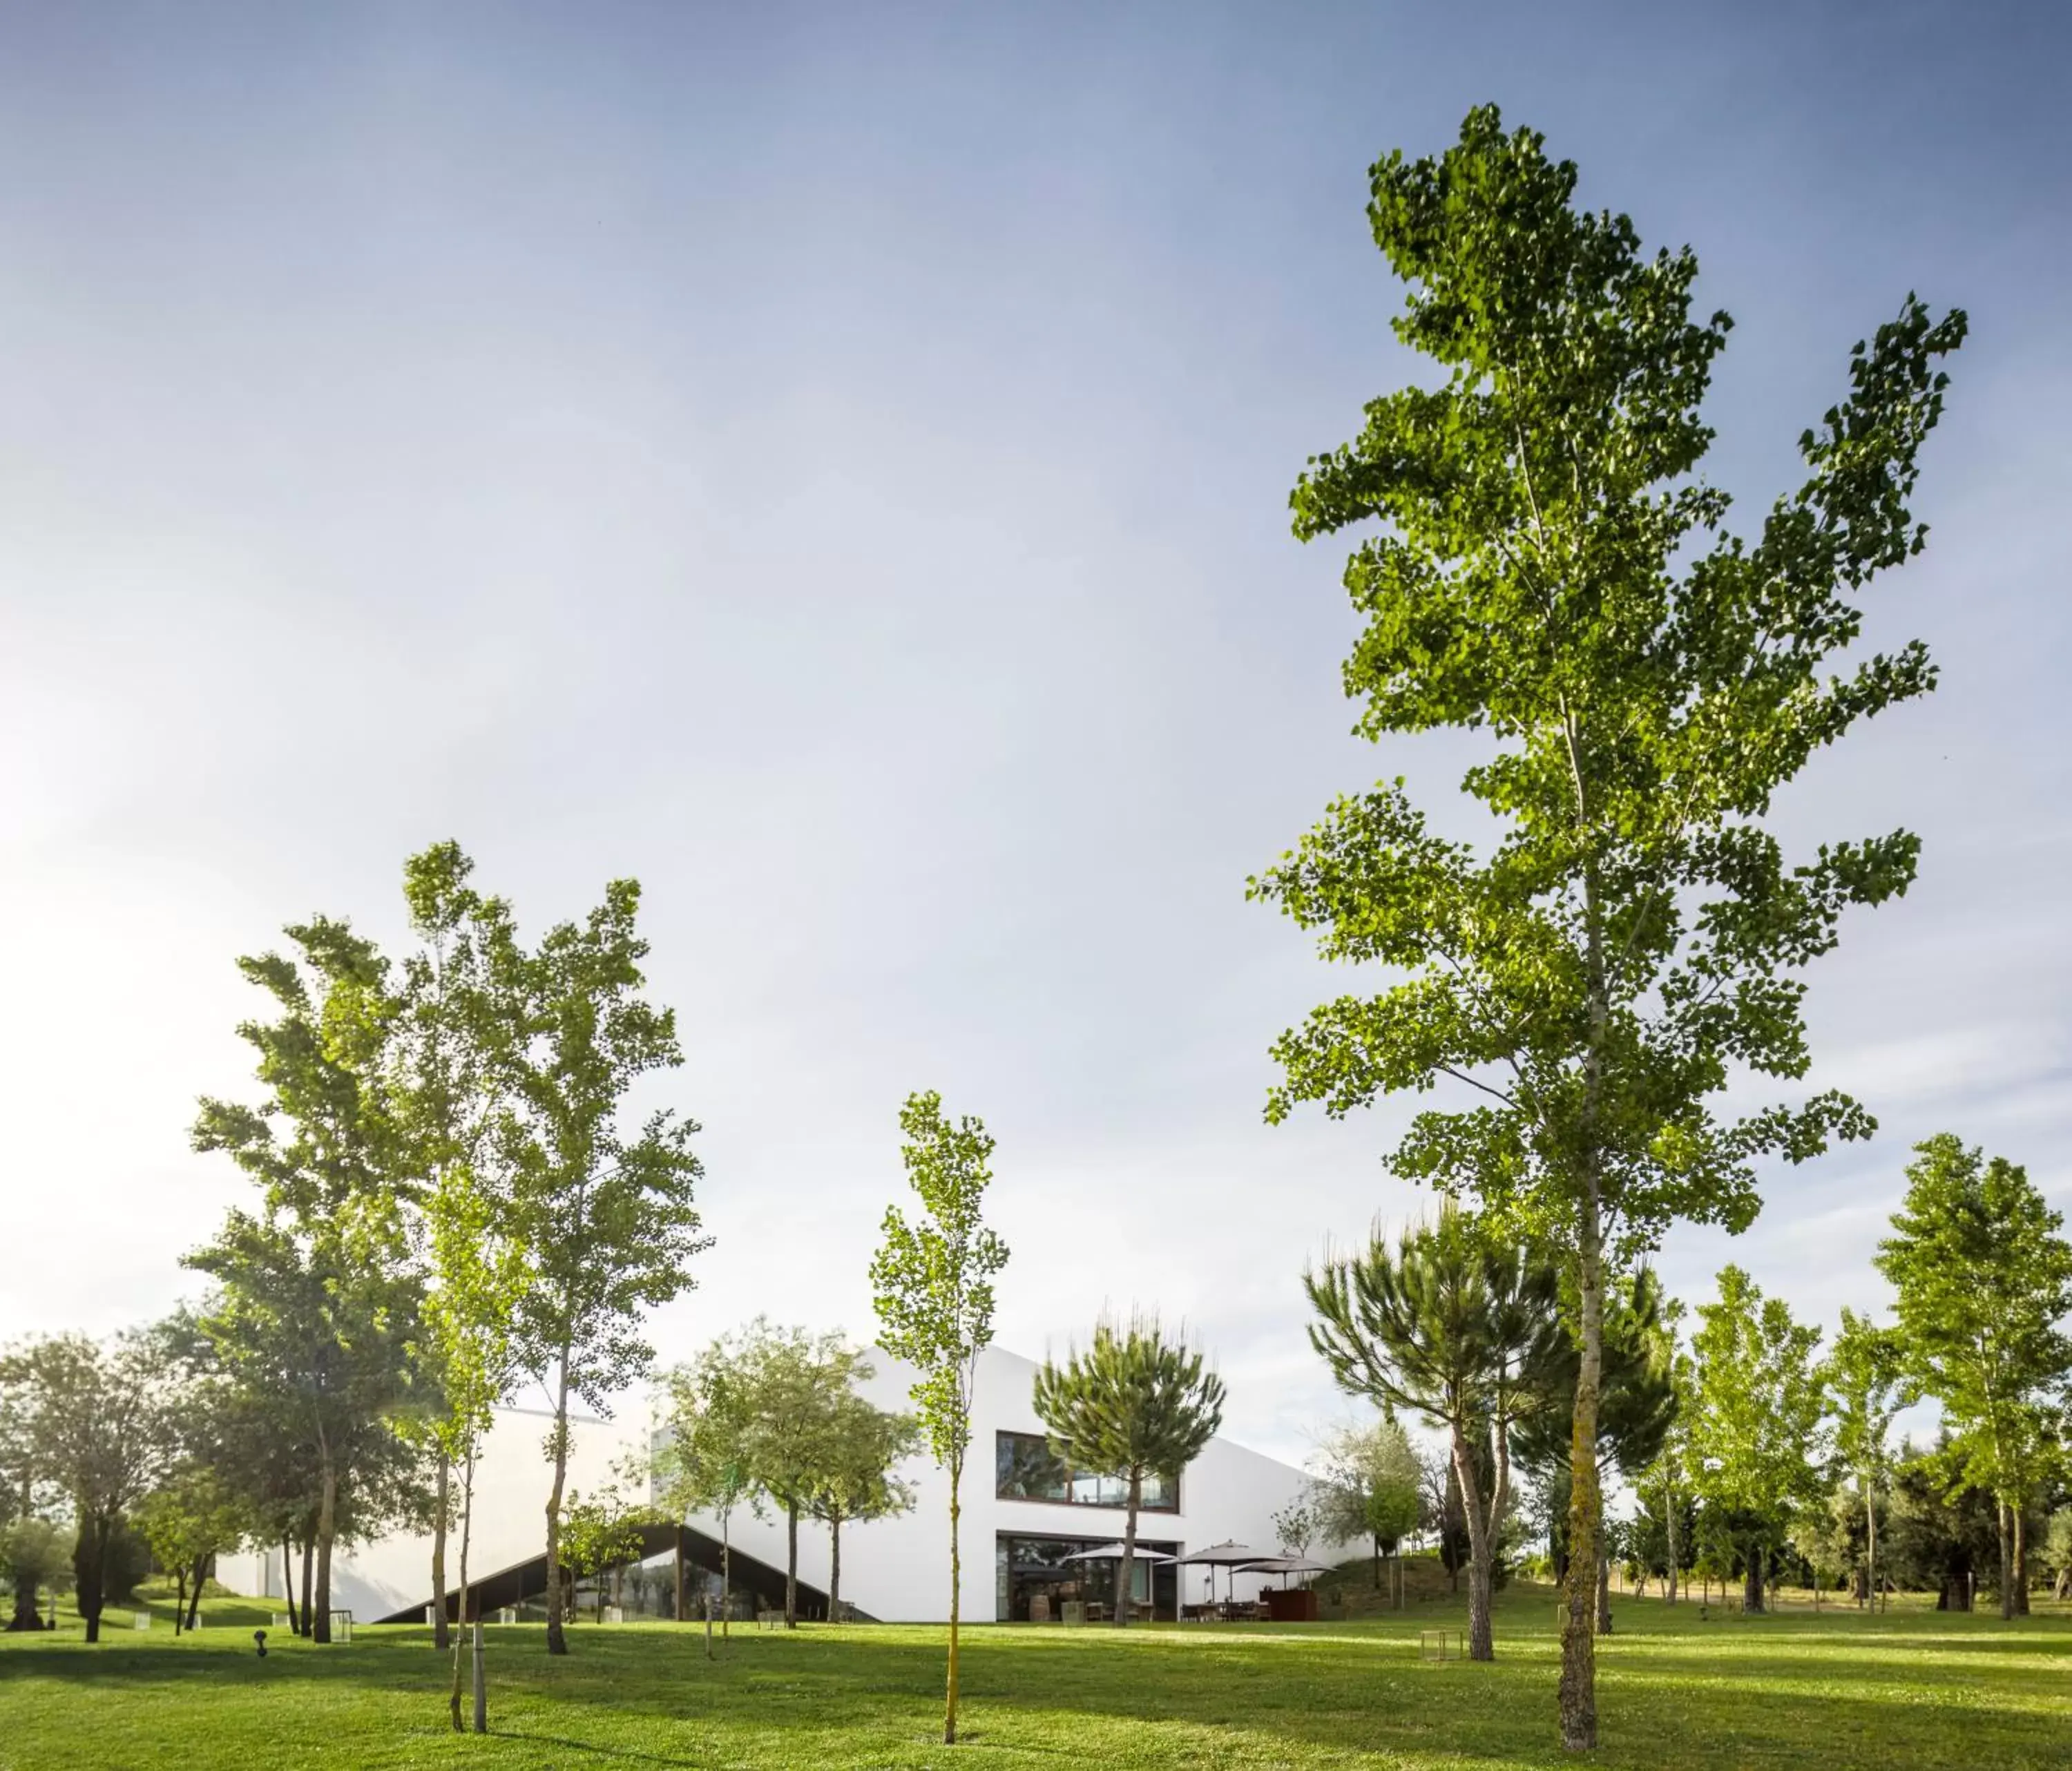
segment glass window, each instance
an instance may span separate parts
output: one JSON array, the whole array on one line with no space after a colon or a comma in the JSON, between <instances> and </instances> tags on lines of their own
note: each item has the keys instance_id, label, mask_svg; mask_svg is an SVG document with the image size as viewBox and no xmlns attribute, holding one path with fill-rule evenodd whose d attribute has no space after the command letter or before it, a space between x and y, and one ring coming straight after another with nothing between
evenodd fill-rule
<instances>
[{"instance_id":1,"label":"glass window","mask_svg":"<svg viewBox=\"0 0 2072 1771\"><path fill-rule=\"evenodd\" d=\"M997 1495L1001 1498L1062 1501L1071 1499L1069 1476L1063 1462L1052 1453L1043 1436L1001 1432L997 1435Z\"/></svg>"},{"instance_id":2,"label":"glass window","mask_svg":"<svg viewBox=\"0 0 2072 1771\"><path fill-rule=\"evenodd\" d=\"M1002 1498L1046 1501L1122 1510L1128 1506L1128 1484L1120 1477L1072 1472L1050 1449L1045 1436L1000 1431L997 1435L996 1454L997 1496ZM1157 1511L1178 1510L1178 1481L1164 1476L1148 1473L1142 1480L1140 1504L1142 1510Z\"/></svg>"}]
</instances>

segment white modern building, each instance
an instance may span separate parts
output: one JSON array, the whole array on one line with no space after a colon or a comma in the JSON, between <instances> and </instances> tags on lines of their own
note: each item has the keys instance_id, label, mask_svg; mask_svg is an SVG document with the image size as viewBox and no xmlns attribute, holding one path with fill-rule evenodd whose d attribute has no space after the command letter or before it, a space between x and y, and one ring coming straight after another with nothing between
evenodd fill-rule
<instances>
[{"instance_id":1,"label":"white modern building","mask_svg":"<svg viewBox=\"0 0 2072 1771\"><path fill-rule=\"evenodd\" d=\"M1051 1454L1031 1403L1035 1362L995 1347L978 1364L972 1439L962 1494L960 1613L969 1621L1056 1619L1075 1599L1099 1603L1112 1597L1113 1564L1073 1563L1067 1557L1120 1538L1127 1519L1120 1482L1065 1469ZM1281 1552L1272 1516L1302 1492L1307 1478L1294 1467L1218 1437L1174 1485L1148 1485L1139 1518L1139 1543L1174 1558L1232 1540L1270 1556ZM516 1410L501 1413L479 1467L471 1574L485 1609L512 1605L535 1616L544 1583L545 1508L549 1473L541 1448L548 1419ZM901 1472L917 1494L911 1513L843 1530L841 1600L861 1615L886 1621L939 1621L948 1615L948 1475L923 1455ZM401 1535L339 1554L333 1566L333 1603L364 1621L421 1614L432 1600L429 1537ZM693 1515L680 1531L652 1531L648 1563L610 1588L628 1613L674 1615L680 1555L697 1592L709 1588L722 1529L714 1518ZM774 1603L781 1592L787 1530L781 1515L758 1518L744 1506L730 1521L735 1583L745 1604ZM1272 1577L1159 1563L1137 1566L1133 1597L1163 1618L1211 1595L1249 1597ZM587 1494L609 1485L615 1469L644 1448L646 1421L629 1417L619 1422L579 1421L574 1427L569 1485ZM805 1614L824 1615L831 1551L825 1527L800 1521L798 1576ZM880 1354L866 1393L882 1407L906 1409L913 1372ZM278 1549L252 1576L256 1591L281 1593L282 1557ZM457 1551L448 1548L448 1580L458 1582ZM1337 1546L1311 1545L1312 1554L1335 1555Z\"/></svg>"}]
</instances>

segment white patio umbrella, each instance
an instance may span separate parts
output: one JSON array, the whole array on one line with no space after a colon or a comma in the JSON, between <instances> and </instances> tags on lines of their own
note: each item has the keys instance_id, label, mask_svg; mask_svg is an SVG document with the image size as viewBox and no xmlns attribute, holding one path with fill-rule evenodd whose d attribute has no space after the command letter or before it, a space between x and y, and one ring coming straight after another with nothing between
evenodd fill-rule
<instances>
[{"instance_id":1,"label":"white patio umbrella","mask_svg":"<svg viewBox=\"0 0 2072 1771\"><path fill-rule=\"evenodd\" d=\"M1124 1554L1124 1545L1118 1542L1073 1553L1060 1559L1065 1562L1095 1560L1119 1560ZM1152 1563L1170 1562L1176 1559L1169 1555L1138 1546L1131 1551L1133 1559Z\"/></svg>"},{"instance_id":2,"label":"white patio umbrella","mask_svg":"<svg viewBox=\"0 0 2072 1771\"><path fill-rule=\"evenodd\" d=\"M1180 1565L1202 1565L1210 1570L1211 1603L1214 1602L1214 1570L1219 1566L1229 1568L1234 1572L1244 1566L1268 1559L1253 1547L1228 1540L1176 1559Z\"/></svg>"}]
</instances>

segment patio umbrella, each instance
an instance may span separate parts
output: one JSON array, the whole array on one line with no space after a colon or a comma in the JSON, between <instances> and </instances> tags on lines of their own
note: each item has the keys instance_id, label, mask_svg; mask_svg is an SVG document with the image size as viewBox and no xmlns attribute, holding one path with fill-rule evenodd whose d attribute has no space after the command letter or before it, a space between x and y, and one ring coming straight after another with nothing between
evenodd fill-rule
<instances>
[{"instance_id":1,"label":"patio umbrella","mask_svg":"<svg viewBox=\"0 0 2072 1771\"><path fill-rule=\"evenodd\" d=\"M1213 1604L1214 1569L1220 1566L1233 1570L1267 1559L1252 1547L1227 1540L1177 1559L1180 1565L1202 1565L1210 1570L1211 1600Z\"/></svg>"},{"instance_id":2,"label":"patio umbrella","mask_svg":"<svg viewBox=\"0 0 2072 1771\"><path fill-rule=\"evenodd\" d=\"M1060 1559L1066 1562L1120 1559L1124 1553L1124 1547L1120 1542L1073 1553ZM1133 1559L1152 1563L1171 1562L1176 1559L1166 1554L1137 1547L1131 1552Z\"/></svg>"},{"instance_id":3,"label":"patio umbrella","mask_svg":"<svg viewBox=\"0 0 2072 1771\"><path fill-rule=\"evenodd\" d=\"M1333 1566L1305 1557L1267 1557L1232 1570L1232 1572L1280 1572L1284 1575L1284 1588L1286 1584L1286 1576L1293 1573L1311 1574L1331 1572Z\"/></svg>"}]
</instances>

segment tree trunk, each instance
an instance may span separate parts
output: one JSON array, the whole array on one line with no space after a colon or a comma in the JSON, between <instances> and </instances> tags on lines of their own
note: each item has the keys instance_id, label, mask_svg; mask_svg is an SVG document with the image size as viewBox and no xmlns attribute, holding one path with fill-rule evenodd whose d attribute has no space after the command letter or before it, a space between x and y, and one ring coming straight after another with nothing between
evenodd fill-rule
<instances>
[{"instance_id":1,"label":"tree trunk","mask_svg":"<svg viewBox=\"0 0 2072 1771\"><path fill-rule=\"evenodd\" d=\"M1600 1554L1597 1597L1597 1629L1599 1634L1608 1635L1613 1633L1613 1618L1610 1604L1610 1559L1608 1555Z\"/></svg>"},{"instance_id":2,"label":"tree trunk","mask_svg":"<svg viewBox=\"0 0 2072 1771\"><path fill-rule=\"evenodd\" d=\"M311 1637L314 1629L312 1597L314 1584L314 1563L316 1534L314 1513L305 1528L301 1544L301 1617L298 1633L304 1638Z\"/></svg>"},{"instance_id":3,"label":"tree trunk","mask_svg":"<svg viewBox=\"0 0 2072 1771\"><path fill-rule=\"evenodd\" d=\"M841 1621L840 1593L840 1575L841 1570L840 1543L841 1518L837 1514L831 1519L831 1567L828 1591L828 1622L837 1625Z\"/></svg>"},{"instance_id":4,"label":"tree trunk","mask_svg":"<svg viewBox=\"0 0 2072 1771\"><path fill-rule=\"evenodd\" d=\"M1676 1532L1676 1520L1673 1484L1664 1481L1665 1516L1667 1550L1665 1590L1667 1602L1674 1605L1678 1599L1679 1550Z\"/></svg>"},{"instance_id":5,"label":"tree trunk","mask_svg":"<svg viewBox=\"0 0 2072 1771\"><path fill-rule=\"evenodd\" d=\"M684 1528L680 1522L676 1530L674 1568L674 1595L672 1613L675 1620L680 1622L688 1621L686 1613L687 1594ZM708 1607L707 1614L709 1622L710 1612Z\"/></svg>"},{"instance_id":6,"label":"tree trunk","mask_svg":"<svg viewBox=\"0 0 2072 1771\"><path fill-rule=\"evenodd\" d=\"M464 1635L471 1610L475 1613L471 1659L475 1662L475 1679L479 1689L481 1684L481 1637L478 1604L471 1604L469 1587L469 1563L471 1534L472 1485L475 1456L474 1444L469 1444L463 1475L459 1553L459 1619ZM452 1644L453 1670L450 1701L450 1718L454 1732L463 1732L462 1707L463 1671L461 1640L456 1639ZM487 1724L478 1717L477 1732L485 1731ZM479 1713L482 1699L478 1698Z\"/></svg>"},{"instance_id":7,"label":"tree trunk","mask_svg":"<svg viewBox=\"0 0 2072 1771\"><path fill-rule=\"evenodd\" d=\"M722 1591L721 1596L722 1616L722 1637L723 1641L730 1641L730 1509L722 1514Z\"/></svg>"},{"instance_id":8,"label":"tree trunk","mask_svg":"<svg viewBox=\"0 0 2072 1771\"><path fill-rule=\"evenodd\" d=\"M186 1628L191 1633L197 1626L199 1608L212 1555L210 1551L197 1556L194 1568L192 1583L186 1621Z\"/></svg>"},{"instance_id":9,"label":"tree trunk","mask_svg":"<svg viewBox=\"0 0 2072 1771\"><path fill-rule=\"evenodd\" d=\"M1877 1539L1874 1498L1868 1483L1863 1485L1867 1533L1867 1556L1866 1583L1870 1604L1875 1605L1877 1591Z\"/></svg>"},{"instance_id":10,"label":"tree trunk","mask_svg":"<svg viewBox=\"0 0 2072 1771\"><path fill-rule=\"evenodd\" d=\"M2013 1575L2013 1608L2015 1615L2019 1617L2029 1615L2028 1552L2023 1507L2018 1503L2012 1508L2013 1535L2012 1570Z\"/></svg>"},{"instance_id":11,"label":"tree trunk","mask_svg":"<svg viewBox=\"0 0 2072 1771\"><path fill-rule=\"evenodd\" d=\"M111 1522L105 1517L91 1514L83 1507L79 1509L81 1522L72 1555L77 1609L86 1625L86 1642L97 1643L104 1601L105 1562Z\"/></svg>"},{"instance_id":12,"label":"tree trunk","mask_svg":"<svg viewBox=\"0 0 2072 1771\"><path fill-rule=\"evenodd\" d=\"M1997 1503L1997 1517L2000 1579L2000 1616L2004 1621L2015 1617L2012 1547L2012 1539L2010 1526L2011 1509L2004 1499Z\"/></svg>"},{"instance_id":13,"label":"tree trunk","mask_svg":"<svg viewBox=\"0 0 2072 1771\"><path fill-rule=\"evenodd\" d=\"M432 1581L434 1596L434 1646L435 1651L446 1652L450 1645L446 1600L446 1554L450 1484L450 1463L442 1453L438 1464L432 1555Z\"/></svg>"},{"instance_id":14,"label":"tree trunk","mask_svg":"<svg viewBox=\"0 0 2072 1771\"><path fill-rule=\"evenodd\" d=\"M546 1623L546 1645L549 1655L565 1655L569 1651L565 1632L564 1588L560 1576L561 1513L565 1485L568 1448L569 1347L564 1343L558 1365L557 1400L552 1441L554 1453L554 1474L547 1509L548 1615Z\"/></svg>"},{"instance_id":15,"label":"tree trunk","mask_svg":"<svg viewBox=\"0 0 2072 1771\"><path fill-rule=\"evenodd\" d=\"M1744 1596L1744 1613L1749 1614L1761 1614L1766 1610L1763 1549L1759 1543L1751 1544L1746 1557Z\"/></svg>"},{"instance_id":16,"label":"tree trunk","mask_svg":"<svg viewBox=\"0 0 2072 1771\"><path fill-rule=\"evenodd\" d=\"M944 1744L955 1745L959 1687L959 1659L960 1609L960 1547L961 1456L953 1457L951 1465L950 1535L952 1585L946 1685Z\"/></svg>"},{"instance_id":17,"label":"tree trunk","mask_svg":"<svg viewBox=\"0 0 2072 1771\"><path fill-rule=\"evenodd\" d=\"M1456 1476L1461 1488L1463 1514L1470 1538L1469 1654L1471 1659L1486 1662L1494 1658L1490 1571L1493 1547L1490 1543L1474 1462L1463 1424L1456 1420L1452 1428L1452 1450Z\"/></svg>"},{"instance_id":18,"label":"tree trunk","mask_svg":"<svg viewBox=\"0 0 2072 1771\"><path fill-rule=\"evenodd\" d=\"M1374 1591L1379 1592L1383 1590L1383 1554L1380 1538L1377 1535L1373 1540L1372 1584Z\"/></svg>"},{"instance_id":19,"label":"tree trunk","mask_svg":"<svg viewBox=\"0 0 2072 1771\"><path fill-rule=\"evenodd\" d=\"M1116 1583L1113 1624L1117 1628L1126 1626L1131 1606L1132 1584L1141 1498L1141 1471L1133 1470L1129 1478L1123 1551L1118 1564Z\"/></svg>"},{"instance_id":20,"label":"tree trunk","mask_svg":"<svg viewBox=\"0 0 2072 1771\"><path fill-rule=\"evenodd\" d=\"M327 1453L323 1463L317 1535L316 1595L314 1606L314 1642L326 1646L331 1642L331 1571L336 1527L337 1476L335 1465Z\"/></svg>"},{"instance_id":21,"label":"tree trunk","mask_svg":"<svg viewBox=\"0 0 2072 1771\"><path fill-rule=\"evenodd\" d=\"M1598 1741L1595 1698L1595 1572L1601 1555L1601 1493L1597 1464L1598 1405L1602 1360L1603 1276L1593 1174L1579 1240L1581 1342L1570 1446L1571 1487L1561 1669L1558 1699L1562 1744L1569 1751L1594 1750Z\"/></svg>"},{"instance_id":22,"label":"tree trunk","mask_svg":"<svg viewBox=\"0 0 2072 1771\"><path fill-rule=\"evenodd\" d=\"M182 1632L186 1614L187 1592L187 1571L183 1564L174 1572L176 1585L176 1600L174 1617L174 1633L176 1638Z\"/></svg>"},{"instance_id":23,"label":"tree trunk","mask_svg":"<svg viewBox=\"0 0 2072 1771\"><path fill-rule=\"evenodd\" d=\"M784 1625L787 1629L796 1629L797 1624L796 1596L796 1572L799 1508L796 1500L787 1502L787 1552L784 1609Z\"/></svg>"},{"instance_id":24,"label":"tree trunk","mask_svg":"<svg viewBox=\"0 0 2072 1771\"><path fill-rule=\"evenodd\" d=\"M39 1632L45 1627L39 1609L39 1587L17 1581L14 1589L13 1617L8 1626L9 1632Z\"/></svg>"}]
</instances>

